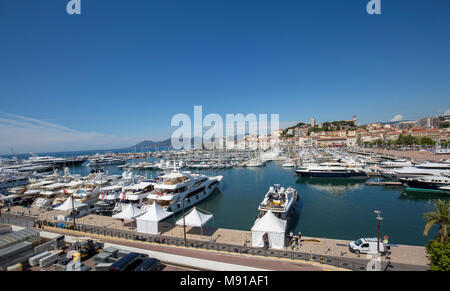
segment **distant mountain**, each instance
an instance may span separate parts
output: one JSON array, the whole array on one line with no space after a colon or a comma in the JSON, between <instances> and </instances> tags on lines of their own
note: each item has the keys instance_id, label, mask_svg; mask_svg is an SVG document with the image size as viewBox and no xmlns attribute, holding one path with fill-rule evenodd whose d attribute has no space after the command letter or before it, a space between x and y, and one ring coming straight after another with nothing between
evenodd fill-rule
<instances>
[{"instance_id":1,"label":"distant mountain","mask_svg":"<svg viewBox=\"0 0 450 291\"><path fill-rule=\"evenodd\" d=\"M157 142L149 140L143 141L137 144L130 147L128 148L131 149L156 149L160 148L161 150L171 148L171 140L170 138L165 140ZM202 139L201 137L192 137L191 140L191 145L194 146L195 142L200 143L201 143ZM244 135L236 135L235 137L234 135L234 140L238 140L242 138Z\"/></svg>"},{"instance_id":2,"label":"distant mountain","mask_svg":"<svg viewBox=\"0 0 450 291\"><path fill-rule=\"evenodd\" d=\"M156 141L151 141L149 140L143 141L135 145L130 147L130 148L135 149L133 148L142 149L149 148L147 149L162 148L166 148L170 147L171 143L171 140L169 139L161 141L154 142Z\"/></svg>"}]
</instances>

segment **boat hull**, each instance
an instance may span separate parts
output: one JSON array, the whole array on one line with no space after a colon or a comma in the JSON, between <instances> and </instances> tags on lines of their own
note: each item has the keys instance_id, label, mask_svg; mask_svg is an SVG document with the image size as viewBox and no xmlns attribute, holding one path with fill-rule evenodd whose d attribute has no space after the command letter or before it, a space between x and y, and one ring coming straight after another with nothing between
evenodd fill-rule
<instances>
[{"instance_id":1,"label":"boat hull","mask_svg":"<svg viewBox=\"0 0 450 291\"><path fill-rule=\"evenodd\" d=\"M296 175L307 178L350 178L363 179L368 178L367 174L363 172L345 172L339 173L333 172L335 173L327 172L316 172L300 171L296 170Z\"/></svg>"},{"instance_id":2,"label":"boat hull","mask_svg":"<svg viewBox=\"0 0 450 291\"><path fill-rule=\"evenodd\" d=\"M177 203L170 206L167 210L173 212L173 213L177 213L182 211L184 206L185 210L190 207L198 203L207 198L212 194L214 193L217 188L219 184L220 183L210 183L209 185L205 187L205 190L201 192L194 196L184 200L184 205L180 202Z\"/></svg>"}]
</instances>

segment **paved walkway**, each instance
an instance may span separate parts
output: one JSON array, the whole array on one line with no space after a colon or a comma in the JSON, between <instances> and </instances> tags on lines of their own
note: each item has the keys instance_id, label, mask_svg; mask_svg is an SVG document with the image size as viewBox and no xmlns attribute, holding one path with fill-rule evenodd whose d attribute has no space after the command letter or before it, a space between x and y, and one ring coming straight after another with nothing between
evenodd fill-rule
<instances>
[{"instance_id":1,"label":"paved walkway","mask_svg":"<svg viewBox=\"0 0 450 291\"><path fill-rule=\"evenodd\" d=\"M364 263L371 259L364 255L359 257L348 250L348 240L342 240L323 238L302 237L302 241L299 248L294 250L296 252L327 256L331 256L354 261L360 263ZM186 227L187 240L211 241L218 243L240 246L251 245L251 232L239 230L207 228L202 229L193 227ZM385 265L390 261L391 264L396 264L406 269L425 270L429 269L429 261L424 247L420 246L398 245L391 246L391 253L389 257L383 256L382 261ZM80 224L104 227L121 230L136 231L135 222L130 220L120 220L105 216L93 215L89 215L75 220ZM161 236L180 238L184 236L182 227L166 223L161 223ZM42 220L44 219L55 222L53 217L55 213L33 211L32 215ZM24 212L23 207L14 207L11 212ZM292 250L290 247L285 250Z\"/></svg>"},{"instance_id":2,"label":"paved walkway","mask_svg":"<svg viewBox=\"0 0 450 291\"><path fill-rule=\"evenodd\" d=\"M100 238L99 240L105 243L105 248L110 246L124 250L145 253L166 263L190 267L197 269L217 271L310 271L335 270L335 268L324 266L319 266L313 263L306 263L291 262L273 259L224 254L183 248L184 247L169 247L161 246L145 243L133 242L121 239L114 239ZM64 234L67 242L75 242L78 236L73 234L73 232L65 231L61 230L55 231L42 231L40 236L51 239L55 237L59 234ZM21 227L13 226L14 230L22 229ZM78 237L85 237L83 234Z\"/></svg>"}]
</instances>

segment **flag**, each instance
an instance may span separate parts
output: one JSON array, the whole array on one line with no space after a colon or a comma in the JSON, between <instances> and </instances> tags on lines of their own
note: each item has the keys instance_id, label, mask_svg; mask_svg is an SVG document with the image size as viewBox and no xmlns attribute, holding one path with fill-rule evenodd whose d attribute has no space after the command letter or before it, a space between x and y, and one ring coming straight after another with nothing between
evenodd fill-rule
<instances>
[{"instance_id":1,"label":"flag","mask_svg":"<svg viewBox=\"0 0 450 291\"><path fill-rule=\"evenodd\" d=\"M104 200L105 196L104 198L104 192L102 192L101 195L101 200Z\"/></svg>"},{"instance_id":2,"label":"flag","mask_svg":"<svg viewBox=\"0 0 450 291\"><path fill-rule=\"evenodd\" d=\"M125 192L122 192L122 200L125 201L126 199L126 197Z\"/></svg>"}]
</instances>

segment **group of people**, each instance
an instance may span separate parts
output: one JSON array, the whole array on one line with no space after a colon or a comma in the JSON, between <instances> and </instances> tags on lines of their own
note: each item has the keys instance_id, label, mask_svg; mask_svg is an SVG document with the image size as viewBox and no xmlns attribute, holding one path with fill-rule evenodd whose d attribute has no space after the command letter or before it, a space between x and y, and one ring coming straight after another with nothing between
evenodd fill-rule
<instances>
[{"instance_id":1,"label":"group of people","mask_svg":"<svg viewBox=\"0 0 450 291\"><path fill-rule=\"evenodd\" d=\"M298 249L301 245L301 239L302 235L301 232L298 232L298 236L296 236L292 233L294 232L290 232L289 239L289 247L290 245L292 249L296 248Z\"/></svg>"}]
</instances>

